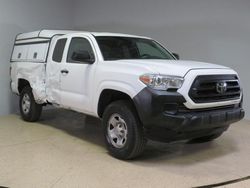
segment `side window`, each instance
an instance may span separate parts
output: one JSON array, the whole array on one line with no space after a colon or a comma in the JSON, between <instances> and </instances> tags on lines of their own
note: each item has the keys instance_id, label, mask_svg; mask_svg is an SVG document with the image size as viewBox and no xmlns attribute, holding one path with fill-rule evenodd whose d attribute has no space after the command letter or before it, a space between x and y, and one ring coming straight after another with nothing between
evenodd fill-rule
<instances>
[{"instance_id":1,"label":"side window","mask_svg":"<svg viewBox=\"0 0 250 188\"><path fill-rule=\"evenodd\" d=\"M71 40L68 52L67 61L69 63L87 63L91 62L93 63L95 58L94 55L92 48L88 40L84 38L79 37L75 37Z\"/></svg>"},{"instance_id":2,"label":"side window","mask_svg":"<svg viewBox=\"0 0 250 188\"><path fill-rule=\"evenodd\" d=\"M67 39L59 39L57 42L55 47L54 50L52 58L53 61L57 62L61 62L62 60L64 50Z\"/></svg>"}]
</instances>

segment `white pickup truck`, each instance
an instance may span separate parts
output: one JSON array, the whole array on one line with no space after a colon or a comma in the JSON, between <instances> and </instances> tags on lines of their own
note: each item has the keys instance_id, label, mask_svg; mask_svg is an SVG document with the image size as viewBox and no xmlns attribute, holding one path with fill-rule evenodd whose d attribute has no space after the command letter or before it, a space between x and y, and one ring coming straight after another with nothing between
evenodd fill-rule
<instances>
[{"instance_id":1,"label":"white pickup truck","mask_svg":"<svg viewBox=\"0 0 250 188\"><path fill-rule=\"evenodd\" d=\"M218 65L199 62L178 60L177 55L171 53L159 43L150 38L124 34L55 30L41 30L17 35L14 45L11 60L11 90L20 96L20 111L23 119L30 122L37 121L41 115L42 107L47 104L52 104L58 107L69 109L100 118L102 119L106 144L110 154L119 159L133 159L143 151L147 139L165 142L180 140L191 140L195 142L204 142L212 140L218 137L228 128L230 124L240 120L245 116L242 107L242 90L237 73L232 69Z\"/></svg>"}]
</instances>

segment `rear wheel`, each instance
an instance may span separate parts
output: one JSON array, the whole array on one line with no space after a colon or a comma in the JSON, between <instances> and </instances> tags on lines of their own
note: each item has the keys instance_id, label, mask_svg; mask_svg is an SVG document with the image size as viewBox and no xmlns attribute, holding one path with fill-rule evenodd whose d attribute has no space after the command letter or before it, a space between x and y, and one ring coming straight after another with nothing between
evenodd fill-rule
<instances>
[{"instance_id":1,"label":"rear wheel","mask_svg":"<svg viewBox=\"0 0 250 188\"><path fill-rule=\"evenodd\" d=\"M32 92L32 88L31 88L28 86L26 86L22 91L20 95L20 97L19 106L22 119L29 122L33 122L37 121L40 117L42 109L42 105L36 103Z\"/></svg>"},{"instance_id":2,"label":"rear wheel","mask_svg":"<svg viewBox=\"0 0 250 188\"><path fill-rule=\"evenodd\" d=\"M140 122L136 112L132 104L128 101L117 101L110 104L105 110L103 117L103 125L106 145L108 150L111 155L119 159L127 160L128 159L132 159L138 156L143 152L146 142L143 132L143 128Z\"/></svg>"}]
</instances>

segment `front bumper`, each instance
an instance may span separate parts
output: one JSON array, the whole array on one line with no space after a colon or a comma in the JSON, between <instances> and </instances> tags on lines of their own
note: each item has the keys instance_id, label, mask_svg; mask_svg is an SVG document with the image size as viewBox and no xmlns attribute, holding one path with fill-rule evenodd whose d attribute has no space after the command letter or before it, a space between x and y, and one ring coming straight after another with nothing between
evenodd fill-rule
<instances>
[{"instance_id":1,"label":"front bumper","mask_svg":"<svg viewBox=\"0 0 250 188\"><path fill-rule=\"evenodd\" d=\"M166 142L170 141L190 139L223 132L227 129L230 124L236 122L240 120L244 117L244 110L242 109L240 104L221 107L195 110L190 110L184 107L185 100L183 96L175 92L159 91L153 90L149 88L144 88L134 99L135 105L141 121L143 123L147 136L152 139Z\"/></svg>"}]
</instances>

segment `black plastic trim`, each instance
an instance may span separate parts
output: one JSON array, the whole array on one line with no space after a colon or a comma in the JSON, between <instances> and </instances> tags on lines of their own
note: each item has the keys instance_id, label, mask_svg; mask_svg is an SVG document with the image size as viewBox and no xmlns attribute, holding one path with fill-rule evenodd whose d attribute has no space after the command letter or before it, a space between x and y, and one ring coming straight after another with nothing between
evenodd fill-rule
<instances>
[{"instance_id":1,"label":"black plastic trim","mask_svg":"<svg viewBox=\"0 0 250 188\"><path fill-rule=\"evenodd\" d=\"M179 140L191 139L209 135L223 133L221 132L226 131L230 124L236 122L240 120L244 117L244 111L241 107L241 104L226 106L219 107L215 108L208 108L196 110L188 109L184 107L185 100L184 97L177 92L158 91L146 87L133 98L134 103L138 113L140 119L144 127L146 136L151 139L166 142L172 141Z\"/></svg>"},{"instance_id":2,"label":"black plastic trim","mask_svg":"<svg viewBox=\"0 0 250 188\"><path fill-rule=\"evenodd\" d=\"M176 92L161 91L152 89L148 87L146 87L136 95L133 99L134 102L140 118L144 126L148 127L152 126L152 119L156 118L158 115L163 113L164 112L165 104L170 104L183 105L186 101L184 97L180 94Z\"/></svg>"}]
</instances>

